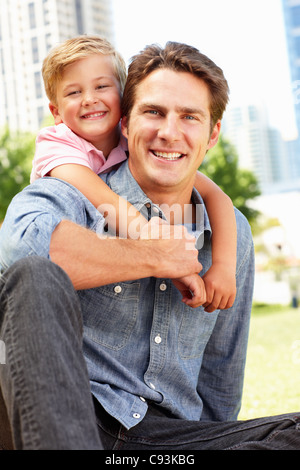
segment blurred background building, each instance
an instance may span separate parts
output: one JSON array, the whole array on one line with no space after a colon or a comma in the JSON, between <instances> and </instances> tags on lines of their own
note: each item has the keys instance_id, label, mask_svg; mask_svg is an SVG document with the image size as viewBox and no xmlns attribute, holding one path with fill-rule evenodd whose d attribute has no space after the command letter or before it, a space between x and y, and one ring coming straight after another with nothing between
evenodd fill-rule
<instances>
[{"instance_id":1,"label":"blurred background building","mask_svg":"<svg viewBox=\"0 0 300 470\"><path fill-rule=\"evenodd\" d=\"M298 133L294 140L284 141L279 130L269 127L267 111L262 104L231 108L226 111L223 127L224 132L235 146L238 152L240 165L253 171L257 177L263 194L300 190L300 0L282 0L283 19L285 28L287 49L290 70L291 84L295 113L296 126Z\"/></svg>"},{"instance_id":2,"label":"blurred background building","mask_svg":"<svg viewBox=\"0 0 300 470\"><path fill-rule=\"evenodd\" d=\"M11 130L23 130L35 132L39 129L45 116L49 115L48 101L45 96L41 74L42 61L52 47L70 37L85 33L102 35L113 41L113 21L110 0L1 0L0 21L0 128L7 124Z\"/></svg>"},{"instance_id":3,"label":"blurred background building","mask_svg":"<svg viewBox=\"0 0 300 470\"><path fill-rule=\"evenodd\" d=\"M293 97L297 135L296 139L286 143L286 148L287 160L290 168L289 177L292 189L300 189L300 0L282 0L283 15L285 26L287 48Z\"/></svg>"},{"instance_id":4,"label":"blurred background building","mask_svg":"<svg viewBox=\"0 0 300 470\"><path fill-rule=\"evenodd\" d=\"M293 93L295 109L296 125L298 133L298 138L289 143L289 153L291 161L290 162L294 178L300 178L300 0L282 0L286 35L288 54L290 68L291 82Z\"/></svg>"},{"instance_id":5,"label":"blurred background building","mask_svg":"<svg viewBox=\"0 0 300 470\"><path fill-rule=\"evenodd\" d=\"M268 121L266 107L255 105L230 108L226 111L226 115L223 124L223 132L235 146L239 157L239 165L243 168L251 170L257 177L261 188L263 188L263 192L267 192L273 189L279 183L285 183L289 177L289 168L286 157L286 147L279 131L270 127Z\"/></svg>"}]
</instances>

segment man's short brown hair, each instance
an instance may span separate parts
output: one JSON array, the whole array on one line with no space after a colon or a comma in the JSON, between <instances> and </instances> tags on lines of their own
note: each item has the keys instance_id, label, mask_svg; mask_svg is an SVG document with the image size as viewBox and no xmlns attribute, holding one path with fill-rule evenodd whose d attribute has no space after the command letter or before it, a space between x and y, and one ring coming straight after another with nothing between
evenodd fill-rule
<instances>
[{"instance_id":1,"label":"man's short brown hair","mask_svg":"<svg viewBox=\"0 0 300 470\"><path fill-rule=\"evenodd\" d=\"M208 85L210 96L211 131L214 126L222 117L229 99L229 87L222 70L210 59L194 47L185 44L174 42L168 42L164 48L155 44L147 46L143 51L133 57L129 66L126 85L124 90L122 106L122 113L128 120L135 101L136 90L139 84L152 72L158 69L169 69L180 72L188 72L203 80Z\"/></svg>"}]
</instances>

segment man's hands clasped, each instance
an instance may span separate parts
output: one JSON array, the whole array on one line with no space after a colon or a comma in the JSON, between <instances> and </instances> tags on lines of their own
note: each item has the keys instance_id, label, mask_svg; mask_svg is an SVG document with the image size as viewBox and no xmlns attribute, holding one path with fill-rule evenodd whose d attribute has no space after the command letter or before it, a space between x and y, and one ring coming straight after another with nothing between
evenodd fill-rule
<instances>
[{"instance_id":1,"label":"man's hands clasped","mask_svg":"<svg viewBox=\"0 0 300 470\"><path fill-rule=\"evenodd\" d=\"M147 239L153 243L153 256L158 256L158 270L157 277L164 277L172 279L174 285L182 295L182 301L191 308L196 308L202 305L207 312L212 312L217 309L228 309L233 305L236 294L236 288L235 271L231 269L227 269L226 265L219 263L213 264L207 272L202 277L198 274L202 271L202 266L198 259L198 251L195 247L195 239L187 230L184 226L176 225L170 225L165 221L158 217L153 217L141 230L140 238L144 240Z\"/></svg>"}]
</instances>

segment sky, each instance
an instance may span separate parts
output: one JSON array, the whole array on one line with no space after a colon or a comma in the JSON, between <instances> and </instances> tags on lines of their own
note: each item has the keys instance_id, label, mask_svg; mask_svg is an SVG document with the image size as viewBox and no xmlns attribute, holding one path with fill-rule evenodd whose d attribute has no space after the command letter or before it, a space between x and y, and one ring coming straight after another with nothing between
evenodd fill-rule
<instances>
[{"instance_id":1,"label":"sky","mask_svg":"<svg viewBox=\"0 0 300 470\"><path fill-rule=\"evenodd\" d=\"M130 58L149 44L156 43L163 45L169 40L187 43L196 47L203 53L207 55L222 68L230 86L230 106L236 106L252 104L265 106L270 126L279 129L284 139L291 139L295 137L295 128L292 89L289 70L281 0L112 0L114 14L115 44L128 64Z\"/></svg>"}]
</instances>

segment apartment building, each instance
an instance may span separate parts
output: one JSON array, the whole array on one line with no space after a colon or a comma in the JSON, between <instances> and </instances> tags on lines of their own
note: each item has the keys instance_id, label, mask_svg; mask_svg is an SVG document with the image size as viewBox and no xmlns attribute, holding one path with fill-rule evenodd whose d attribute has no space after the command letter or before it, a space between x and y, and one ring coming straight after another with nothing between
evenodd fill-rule
<instances>
[{"instance_id":1,"label":"apartment building","mask_svg":"<svg viewBox=\"0 0 300 470\"><path fill-rule=\"evenodd\" d=\"M41 74L42 61L52 47L68 38L81 34L97 34L102 35L113 42L112 12L110 0L1 0L0 13L0 128L6 125L13 130L27 130L35 132L40 128L45 117L49 115L48 100L45 95Z\"/></svg>"}]
</instances>

